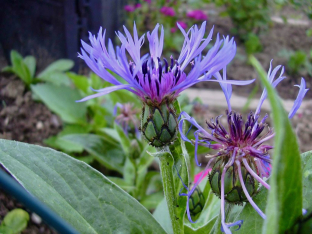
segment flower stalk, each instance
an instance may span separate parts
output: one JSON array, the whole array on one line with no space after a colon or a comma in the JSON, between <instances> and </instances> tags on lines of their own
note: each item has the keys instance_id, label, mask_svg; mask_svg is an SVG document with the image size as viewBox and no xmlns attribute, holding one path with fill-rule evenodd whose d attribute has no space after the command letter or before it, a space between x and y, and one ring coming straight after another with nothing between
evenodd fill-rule
<instances>
[{"instance_id":1,"label":"flower stalk","mask_svg":"<svg viewBox=\"0 0 312 234\"><path fill-rule=\"evenodd\" d=\"M164 194L169 212L172 225L173 233L176 234L180 234L184 233L183 226L183 219L181 223L181 221L178 214L178 209L177 198L175 192L175 187L173 173L173 169L172 171L174 161L172 155L171 156L169 152L165 154L163 154L160 158L159 156L160 162L160 168L163 185Z\"/></svg>"}]
</instances>

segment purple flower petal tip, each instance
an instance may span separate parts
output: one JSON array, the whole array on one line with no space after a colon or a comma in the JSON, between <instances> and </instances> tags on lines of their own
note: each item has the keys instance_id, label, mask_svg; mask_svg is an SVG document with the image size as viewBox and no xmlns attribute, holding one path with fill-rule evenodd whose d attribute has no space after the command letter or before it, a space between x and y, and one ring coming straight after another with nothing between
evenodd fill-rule
<instances>
[{"instance_id":1,"label":"purple flower petal tip","mask_svg":"<svg viewBox=\"0 0 312 234\"><path fill-rule=\"evenodd\" d=\"M294 116L300 107L302 103L303 99L305 95L309 89L306 89L306 83L304 79L305 78L301 78L301 82L300 86L296 85L298 88L299 86L299 92L292 108L290 112L289 113L288 117L291 118Z\"/></svg>"},{"instance_id":2,"label":"purple flower petal tip","mask_svg":"<svg viewBox=\"0 0 312 234\"><path fill-rule=\"evenodd\" d=\"M238 226L238 228L234 230L237 231L238 231L241 227L243 223L243 220L239 220L233 223L228 223L224 224L229 228L229 227ZM223 227L221 224L221 231L224 232L225 232Z\"/></svg>"}]
</instances>

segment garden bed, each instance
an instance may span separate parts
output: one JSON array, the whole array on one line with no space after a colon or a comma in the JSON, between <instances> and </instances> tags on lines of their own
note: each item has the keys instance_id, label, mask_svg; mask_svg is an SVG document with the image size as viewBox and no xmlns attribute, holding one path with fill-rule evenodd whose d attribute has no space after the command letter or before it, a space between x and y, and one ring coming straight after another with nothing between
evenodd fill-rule
<instances>
[{"instance_id":1,"label":"garden bed","mask_svg":"<svg viewBox=\"0 0 312 234\"><path fill-rule=\"evenodd\" d=\"M2 101L0 105L0 138L25 142L40 145L44 145L43 140L58 133L62 128L62 123L60 119L47 108L44 104L34 101L31 94L20 79L12 75L0 73L0 85L1 89L0 98ZM282 98L295 100L298 90L292 86L300 83L301 76L305 77L307 84L307 88L312 88L311 77L308 73L303 72L292 76L287 69L287 58L280 56L282 50L286 48L288 50L296 50L300 49L306 51L311 50L312 38L306 37L306 30L312 26L310 21L308 25L304 24L284 24L283 22L274 24L269 32L261 35L260 37L263 47L263 51L255 55L267 70L271 59L274 59L273 66L280 64L286 66L286 75L288 79L281 83L278 88L279 93ZM312 104L293 118L292 123L299 138L300 148L301 152L312 150L311 144L312 138ZM257 78L257 74L251 65L246 64L246 56L243 44L236 40L238 47L238 54L228 68L228 78L232 79L247 80ZM208 28L215 26L214 35L218 32L222 35L227 35L232 26L230 20L226 18L221 18L213 15L209 17ZM1 190L0 191L0 218L2 219L9 210L18 207L24 207ZM224 113L225 109L216 105L207 107L196 117L202 121L212 118ZM40 224L30 221L28 228L22 233L55 233L44 224ZM251 91L259 83L258 79L253 85L240 87L234 85L233 92L247 98ZM216 83L210 82L198 83L195 87L201 89L207 89L209 95L209 89L216 89L220 90L220 86ZM312 91L309 91L306 96L306 101L312 97ZM256 96L261 95L259 91ZM1 60L0 63L2 69Z\"/></svg>"}]
</instances>

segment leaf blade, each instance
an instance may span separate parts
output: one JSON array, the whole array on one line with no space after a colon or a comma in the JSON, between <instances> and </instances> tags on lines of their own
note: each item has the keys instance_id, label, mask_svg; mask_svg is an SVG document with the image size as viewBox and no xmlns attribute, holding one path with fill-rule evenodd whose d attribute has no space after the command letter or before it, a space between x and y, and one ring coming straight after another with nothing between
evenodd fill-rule
<instances>
[{"instance_id":1,"label":"leaf blade","mask_svg":"<svg viewBox=\"0 0 312 234\"><path fill-rule=\"evenodd\" d=\"M48 148L17 142L5 140L0 140L0 163L30 192L44 202L52 209L73 226L81 233L115 233L119 232L136 233L165 233L161 227L152 217L149 212L134 199L100 173L86 164L74 159L67 155Z\"/></svg>"}]
</instances>

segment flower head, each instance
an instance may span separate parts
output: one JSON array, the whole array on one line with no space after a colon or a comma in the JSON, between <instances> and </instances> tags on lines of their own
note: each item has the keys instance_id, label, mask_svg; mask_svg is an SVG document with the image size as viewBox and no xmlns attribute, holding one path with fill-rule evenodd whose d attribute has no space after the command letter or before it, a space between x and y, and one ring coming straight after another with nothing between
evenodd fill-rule
<instances>
[{"instance_id":1,"label":"flower head","mask_svg":"<svg viewBox=\"0 0 312 234\"><path fill-rule=\"evenodd\" d=\"M187 17L192 18L196 20L207 20L208 18L206 14L201 10L191 10L193 11L189 11L187 14Z\"/></svg>"},{"instance_id":2,"label":"flower head","mask_svg":"<svg viewBox=\"0 0 312 234\"><path fill-rule=\"evenodd\" d=\"M128 133L132 133L138 138L140 138L140 133L138 129L139 127L139 121L137 117L137 115L139 112L139 110L135 109L133 105L133 103L127 103L123 104L117 103L114 108L114 116L116 116L115 121L117 123L121 126L126 135L130 134ZM119 115L117 115L118 111L119 108Z\"/></svg>"},{"instance_id":3,"label":"flower head","mask_svg":"<svg viewBox=\"0 0 312 234\"><path fill-rule=\"evenodd\" d=\"M125 11L129 12L133 12L136 8L135 6L131 5L125 5L124 8Z\"/></svg>"},{"instance_id":4,"label":"flower head","mask_svg":"<svg viewBox=\"0 0 312 234\"><path fill-rule=\"evenodd\" d=\"M135 6L136 10L138 8L141 8L142 5L140 3L136 3Z\"/></svg>"},{"instance_id":5,"label":"flower head","mask_svg":"<svg viewBox=\"0 0 312 234\"><path fill-rule=\"evenodd\" d=\"M104 80L109 82L115 86L97 90L93 90L99 93L84 98L79 101L84 101L107 94L116 90L125 89L139 96L143 102L151 101L159 104L166 98L173 100L184 90L198 82L209 81L225 82L229 84L245 85L254 81L225 81L213 79L213 75L227 65L233 58L236 52L236 46L234 40L227 37L221 39L217 36L216 42L206 54L202 56L203 51L212 39L213 28L209 33L208 37L204 38L206 22L203 22L200 28L195 25L186 32L179 24L178 26L185 38L180 55L176 61L171 55L169 60L162 58L162 54L164 39L164 31L161 26L160 35L158 23L152 32L147 32L147 39L149 43L149 53L141 57L140 50L144 42L144 35L139 38L137 31L136 26L133 27L133 37L124 26L125 35L120 32L116 33L121 42L121 46L115 49L110 39L106 48L105 43L105 32L101 28L97 36L90 34L89 38L91 45L82 41L81 57L94 72ZM124 81L122 82L106 70L109 69ZM188 74L184 71L189 66L192 68ZM130 57L130 63L128 60L127 53Z\"/></svg>"},{"instance_id":6,"label":"flower head","mask_svg":"<svg viewBox=\"0 0 312 234\"><path fill-rule=\"evenodd\" d=\"M221 198L221 216L222 228L225 233L231 233L229 227L235 225L241 225L242 220L232 224L225 224L225 218L224 205L225 201L237 204L248 201L255 209L261 217L265 219L265 215L251 199L257 192L258 186L258 182L268 189L271 187L263 180L271 175L271 157L269 152L273 147L265 143L274 137L275 133L266 123L267 115L260 119L260 110L263 103L267 96L267 91L264 89L255 113L250 112L245 120L238 112L231 110L230 100L232 92L231 85L223 83L220 83L225 95L228 106L228 111L226 111L227 127L223 126L220 121L221 115L207 123L208 131L203 128L191 117L185 113L181 113L182 118L179 124L179 127L182 139L195 144L195 154L197 165L197 148L199 144L210 148L216 150L215 155L208 155L209 161L204 171L195 184L196 187L207 170L212 169L209 173L209 180L212 190L217 196ZM302 78L298 96L288 117L292 117L298 109L306 92L308 91L305 87L305 80ZM283 67L280 74L276 80L275 77L281 66L278 66L274 69L270 66L267 78L274 87L285 78L283 75ZM192 141L182 132L183 124L186 120L198 129L194 133L195 140ZM226 71L224 68L223 73L223 78L218 72L214 76L219 80L226 80ZM183 195L188 197L192 194L192 190L188 193Z\"/></svg>"},{"instance_id":7,"label":"flower head","mask_svg":"<svg viewBox=\"0 0 312 234\"><path fill-rule=\"evenodd\" d=\"M163 6L160 10L161 13L167 16L172 16L170 17L175 16L175 12L173 8L169 7Z\"/></svg>"},{"instance_id":8,"label":"flower head","mask_svg":"<svg viewBox=\"0 0 312 234\"><path fill-rule=\"evenodd\" d=\"M139 3L137 3L133 5L126 5L124 6L124 10L128 12L133 12L135 9L140 8L141 8L141 4Z\"/></svg>"},{"instance_id":9,"label":"flower head","mask_svg":"<svg viewBox=\"0 0 312 234\"><path fill-rule=\"evenodd\" d=\"M203 50L206 48L212 37L213 30L211 30L207 38L204 38L206 22L203 22L200 28L195 25L186 32L179 24L178 26L185 38L179 57L175 61L172 55L169 60L162 58L162 54L164 39L164 31L161 26L159 37L159 25L157 24L155 28L151 33L147 31L147 39L149 43L149 53L141 57L140 50L144 42L144 35L139 38L135 24L133 28L133 37L124 26L125 35L120 32L117 35L121 42L121 47L117 47L116 52L110 39L108 43L108 47L105 46L105 31L100 30L97 37L90 34L91 46L82 41L82 47L80 56L95 73L103 79L113 84L114 86L98 90L93 90L99 93L84 98L79 101L84 101L107 94L116 90L125 89L140 97L143 103L142 114L141 129L144 136L153 146L160 147L165 146L173 142L175 138L177 130L177 117L172 103L182 91L195 84L202 81L211 81L242 85L248 84L254 81L228 81L213 79L213 75L224 67L231 61L235 54L236 48L233 38L225 37L221 39L217 36L216 42L206 54L202 56ZM106 70L108 69L122 79L118 79ZM189 72L184 71L190 66ZM131 59L128 63L128 55Z\"/></svg>"}]
</instances>

